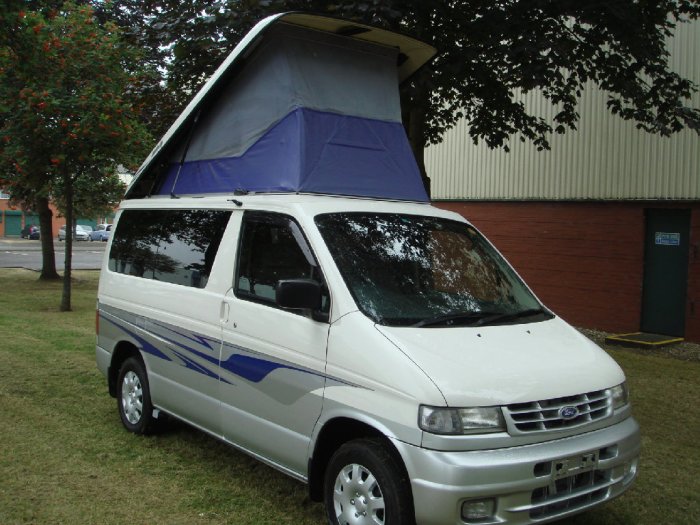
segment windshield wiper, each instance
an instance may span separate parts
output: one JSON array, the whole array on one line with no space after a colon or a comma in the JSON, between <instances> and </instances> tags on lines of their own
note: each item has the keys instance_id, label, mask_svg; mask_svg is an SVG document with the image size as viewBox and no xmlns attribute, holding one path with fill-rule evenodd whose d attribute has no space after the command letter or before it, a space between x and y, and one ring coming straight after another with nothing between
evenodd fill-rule
<instances>
[{"instance_id":1,"label":"windshield wiper","mask_svg":"<svg viewBox=\"0 0 700 525\"><path fill-rule=\"evenodd\" d=\"M529 317L540 315L544 315L546 319L550 319L554 317L552 313L542 308L532 308L520 311L494 314L494 315L484 317L475 322L473 326L482 326Z\"/></svg>"},{"instance_id":2,"label":"windshield wiper","mask_svg":"<svg viewBox=\"0 0 700 525\"><path fill-rule=\"evenodd\" d=\"M414 324L410 325L412 327L421 327L443 325L449 326L458 325L473 325L484 319L498 315L503 315L500 313L479 311L481 312L465 312L449 314L423 319Z\"/></svg>"},{"instance_id":3,"label":"windshield wiper","mask_svg":"<svg viewBox=\"0 0 700 525\"><path fill-rule=\"evenodd\" d=\"M444 325L447 326L484 326L497 323L539 315L544 315L546 319L550 319L554 316L549 311L542 308L534 308L513 312L494 312L490 311L468 312L449 314L424 319L409 326L414 327L424 327Z\"/></svg>"}]
</instances>

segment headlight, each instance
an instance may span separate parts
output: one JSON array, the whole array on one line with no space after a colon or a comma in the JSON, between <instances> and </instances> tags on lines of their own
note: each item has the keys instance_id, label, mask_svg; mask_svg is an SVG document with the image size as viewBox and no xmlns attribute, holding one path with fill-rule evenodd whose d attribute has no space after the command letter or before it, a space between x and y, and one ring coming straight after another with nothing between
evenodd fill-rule
<instances>
[{"instance_id":1,"label":"headlight","mask_svg":"<svg viewBox=\"0 0 700 525\"><path fill-rule=\"evenodd\" d=\"M623 407L629 403L629 392L625 382L621 384L616 386L611 389L611 393L613 402L613 408L616 410Z\"/></svg>"},{"instance_id":2,"label":"headlight","mask_svg":"<svg viewBox=\"0 0 700 525\"><path fill-rule=\"evenodd\" d=\"M485 433L505 431L506 427L500 407L456 408L420 406L419 413L419 427L424 431L436 434L455 435Z\"/></svg>"}]
</instances>

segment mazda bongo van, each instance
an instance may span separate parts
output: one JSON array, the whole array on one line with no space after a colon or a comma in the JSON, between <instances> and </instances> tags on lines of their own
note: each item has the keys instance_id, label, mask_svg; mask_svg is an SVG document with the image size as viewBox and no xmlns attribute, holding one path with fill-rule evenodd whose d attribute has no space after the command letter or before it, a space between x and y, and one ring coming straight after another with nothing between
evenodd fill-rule
<instances>
[{"instance_id":1,"label":"mazda bongo van","mask_svg":"<svg viewBox=\"0 0 700 525\"><path fill-rule=\"evenodd\" d=\"M267 18L252 30L197 95L142 165L116 216L104 258L98 291L96 359L126 429L139 435L153 432L168 417L184 421L308 485L311 499L323 501L331 524L445 525L546 523L594 507L624 493L636 478L640 445L639 427L632 416L624 373L604 352L544 306L490 242L462 216L431 206L401 123L398 86L433 56L435 49L408 37L347 21L294 13Z\"/></svg>"},{"instance_id":2,"label":"mazda bongo van","mask_svg":"<svg viewBox=\"0 0 700 525\"><path fill-rule=\"evenodd\" d=\"M148 434L165 414L182 420L308 484L313 498L324 500L332 523L411 523L413 517L422 524L543 522L594 506L623 493L635 478L640 445L638 426L631 415L624 374L608 355L544 307L490 243L462 217L427 205L321 196L267 195L207 198L155 199L123 203L106 255L99 286L97 362L117 400L121 420L129 431Z\"/></svg>"}]
</instances>

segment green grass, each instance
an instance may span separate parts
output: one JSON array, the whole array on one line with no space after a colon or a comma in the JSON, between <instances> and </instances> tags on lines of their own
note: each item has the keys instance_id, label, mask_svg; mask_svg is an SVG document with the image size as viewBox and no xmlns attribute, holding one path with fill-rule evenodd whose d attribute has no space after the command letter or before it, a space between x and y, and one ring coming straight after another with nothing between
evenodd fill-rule
<instances>
[{"instance_id":1,"label":"green grass","mask_svg":"<svg viewBox=\"0 0 700 525\"><path fill-rule=\"evenodd\" d=\"M59 312L60 284L39 282L35 273L22 270L0 270L0 523L6 525L23 523L44 524L121 524L125 523L208 524L325 524L322 506L309 501L305 486L184 425L177 425L165 434L147 438L130 435L121 427L114 400L106 392L106 383L94 365L94 326L97 272L76 272L73 296L74 312ZM700 514L700 454L696 444L700 436L700 363L644 355L628 350L616 350L611 353L625 369L632 392L635 414L643 429L643 452L639 479L635 487L623 497L600 508L560 523L582 525L692 524Z\"/></svg>"}]
</instances>

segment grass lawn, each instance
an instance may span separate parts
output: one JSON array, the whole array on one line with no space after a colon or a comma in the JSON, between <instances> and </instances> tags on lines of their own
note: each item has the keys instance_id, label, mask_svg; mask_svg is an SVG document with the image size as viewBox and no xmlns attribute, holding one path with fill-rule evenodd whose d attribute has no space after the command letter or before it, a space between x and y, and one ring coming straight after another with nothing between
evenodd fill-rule
<instances>
[{"instance_id":1,"label":"grass lawn","mask_svg":"<svg viewBox=\"0 0 700 525\"><path fill-rule=\"evenodd\" d=\"M164 435L143 438L129 434L121 427L114 399L108 396L105 380L96 369L94 358L94 327L97 272L75 272L73 312L59 313L60 283L38 282L36 273L5 268L0 271L0 524L162 523L171 524L325 524L322 506L309 502L305 486L184 425L177 425ZM643 430L643 452L639 481L629 493L603 507L559 523L582 525L695 524L700 518L700 455L697 444L700 434L700 363L646 355L623 349L611 352L627 373L635 414Z\"/></svg>"}]
</instances>

